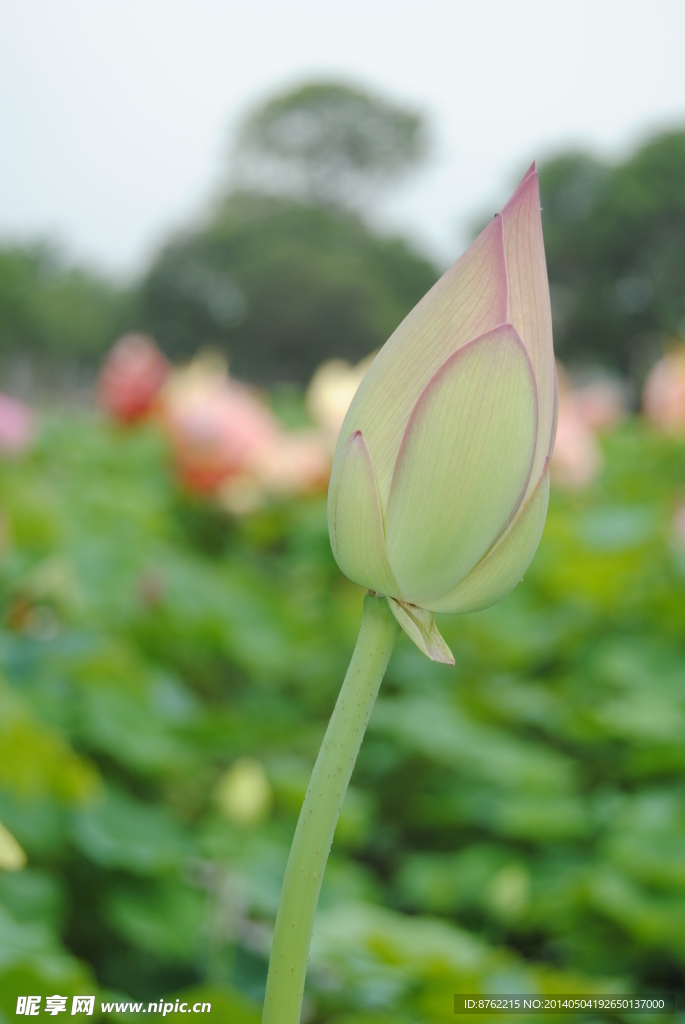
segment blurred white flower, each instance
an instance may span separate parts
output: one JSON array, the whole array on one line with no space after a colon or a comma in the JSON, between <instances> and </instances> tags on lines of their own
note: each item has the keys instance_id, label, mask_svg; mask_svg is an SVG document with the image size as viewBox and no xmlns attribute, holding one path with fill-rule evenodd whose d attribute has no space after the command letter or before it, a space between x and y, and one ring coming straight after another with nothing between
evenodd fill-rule
<instances>
[{"instance_id":1,"label":"blurred white flower","mask_svg":"<svg viewBox=\"0 0 685 1024\"><path fill-rule=\"evenodd\" d=\"M316 371L311 380L306 393L306 405L311 418L324 432L330 443L334 446L349 406L375 354L374 353L354 366L343 360L331 360L323 363Z\"/></svg>"},{"instance_id":2,"label":"blurred white flower","mask_svg":"<svg viewBox=\"0 0 685 1024\"><path fill-rule=\"evenodd\" d=\"M0 870L9 871L14 871L19 870L24 867L27 861L26 854L12 834L8 831L4 825L0 822Z\"/></svg>"},{"instance_id":3,"label":"blurred white flower","mask_svg":"<svg viewBox=\"0 0 685 1024\"><path fill-rule=\"evenodd\" d=\"M268 815L272 804L272 791L263 765L257 758L245 757L238 760L219 777L214 792L215 799L224 816L235 825L248 826L258 824Z\"/></svg>"}]
</instances>

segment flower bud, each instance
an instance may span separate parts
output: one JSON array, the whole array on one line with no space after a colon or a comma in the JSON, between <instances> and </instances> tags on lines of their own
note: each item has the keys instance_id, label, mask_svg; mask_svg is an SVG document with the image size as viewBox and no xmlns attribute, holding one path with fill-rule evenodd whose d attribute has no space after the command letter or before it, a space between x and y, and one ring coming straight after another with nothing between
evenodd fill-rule
<instances>
[{"instance_id":1,"label":"flower bud","mask_svg":"<svg viewBox=\"0 0 685 1024\"><path fill-rule=\"evenodd\" d=\"M343 572L354 581L384 595L404 629L432 659L454 661L434 624L432 612L464 612L485 608L505 596L519 582L538 545L546 515L549 487L549 460L556 430L557 404L549 293L543 245L537 171L532 166L508 204L402 322L371 364L348 410L336 447L328 500L329 529L334 556Z\"/></svg>"},{"instance_id":2,"label":"flower bud","mask_svg":"<svg viewBox=\"0 0 685 1024\"><path fill-rule=\"evenodd\" d=\"M221 810L228 820L239 826L251 826L260 823L269 813L272 801L272 791L264 767L260 761L254 758L246 757L238 760L219 778L215 790L215 798Z\"/></svg>"},{"instance_id":3,"label":"flower bud","mask_svg":"<svg viewBox=\"0 0 685 1024\"><path fill-rule=\"evenodd\" d=\"M27 861L26 854L13 835L8 831L4 825L0 821L0 870L7 871L15 871L19 870L25 866Z\"/></svg>"}]
</instances>

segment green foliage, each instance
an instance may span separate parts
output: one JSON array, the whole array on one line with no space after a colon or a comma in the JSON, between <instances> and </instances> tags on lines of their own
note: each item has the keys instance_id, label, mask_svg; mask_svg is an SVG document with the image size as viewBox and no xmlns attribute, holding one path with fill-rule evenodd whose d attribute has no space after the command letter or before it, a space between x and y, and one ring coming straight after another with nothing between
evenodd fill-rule
<instances>
[{"instance_id":1,"label":"green foliage","mask_svg":"<svg viewBox=\"0 0 685 1024\"><path fill-rule=\"evenodd\" d=\"M28 852L27 868L0 876L0 1010L10 1019L19 993L97 992L105 999L206 998L229 1020L256 1024L282 875L304 789L355 640L363 593L340 575L329 552L323 496L274 505L238 521L177 494L161 439L151 430L120 432L94 420L74 416L47 422L36 449L24 459L0 464L5 547L0 562L0 656L3 747L0 756L0 819ZM685 982L685 645L685 551L671 530L672 514L684 496L685 445L630 422L605 440L606 470L593 488L573 496L554 494L542 546L521 587L492 610L439 622L457 660L454 670L430 663L401 637L360 755L326 874L310 964L308 1003L313 1024L443 1024L452 1019L455 992L506 989L545 991L680 990ZM223 811L217 782L238 757L260 758L273 791L273 810L257 824L240 827Z\"/></svg>"},{"instance_id":2,"label":"green foliage","mask_svg":"<svg viewBox=\"0 0 685 1024\"><path fill-rule=\"evenodd\" d=\"M659 352L664 337L682 334L685 327L685 300L682 283L685 276L685 207L682 184L685 167L685 132L672 132L658 136L621 163L610 166L584 154L566 154L540 167L540 181L547 260L552 292L556 348L561 358L571 362L600 363L642 377Z\"/></svg>"},{"instance_id":3,"label":"green foliage","mask_svg":"<svg viewBox=\"0 0 685 1024\"><path fill-rule=\"evenodd\" d=\"M378 237L354 213L242 192L229 197L205 227L169 245L153 265L141 289L141 322L171 354L187 356L196 350L198 343L226 351L235 376L261 382L288 381L306 383L323 359L336 357L357 361L382 344L438 277L434 268L399 239Z\"/></svg>"},{"instance_id":4,"label":"green foliage","mask_svg":"<svg viewBox=\"0 0 685 1024\"><path fill-rule=\"evenodd\" d=\"M14 355L39 357L53 360L91 362L98 359L126 324L129 311L129 297L125 291L86 271L69 267L54 250L46 246L22 247L0 248L0 356Z\"/></svg>"}]
</instances>

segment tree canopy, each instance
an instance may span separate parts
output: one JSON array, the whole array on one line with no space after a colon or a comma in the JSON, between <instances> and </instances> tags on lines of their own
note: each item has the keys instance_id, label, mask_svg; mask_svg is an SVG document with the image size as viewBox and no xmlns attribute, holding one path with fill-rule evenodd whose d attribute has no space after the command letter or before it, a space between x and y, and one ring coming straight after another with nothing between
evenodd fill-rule
<instances>
[{"instance_id":1,"label":"tree canopy","mask_svg":"<svg viewBox=\"0 0 685 1024\"><path fill-rule=\"evenodd\" d=\"M359 205L414 168L425 154L426 136L424 123L418 114L391 103L381 97L339 82L315 81L277 96L255 109L243 122L234 147L235 174L240 185L249 189L293 197L318 204Z\"/></svg>"},{"instance_id":2,"label":"tree canopy","mask_svg":"<svg viewBox=\"0 0 685 1024\"><path fill-rule=\"evenodd\" d=\"M265 384L281 381L305 382L320 361L334 356L356 360L381 345L438 276L436 268L404 239L383 237L371 224L372 201L417 166L426 148L425 127L419 113L339 82L317 81L273 97L248 114L237 136L233 154L233 179L202 221L171 237L134 288L120 289L90 271L70 267L53 246L6 246L0 249L0 358L19 354L36 365L91 365L120 332L133 329L148 329L171 355L187 357L206 345L226 352L237 375ZM555 349L568 365L599 364L640 380L671 338L685 334L685 131L671 131L653 138L623 160L611 162L584 152L566 152L540 165L543 220L554 319Z\"/></svg>"},{"instance_id":3,"label":"tree canopy","mask_svg":"<svg viewBox=\"0 0 685 1024\"><path fill-rule=\"evenodd\" d=\"M334 357L358 360L378 348L438 277L435 268L400 239L377 237L355 213L338 208L306 205L281 198L239 192L228 197L207 225L170 243L153 265L141 289L141 321L171 355L188 356L202 345L225 351L237 376L263 383L279 381L305 382L324 359Z\"/></svg>"},{"instance_id":4,"label":"tree canopy","mask_svg":"<svg viewBox=\"0 0 685 1024\"><path fill-rule=\"evenodd\" d=\"M304 383L322 361L333 356L357 361L382 344L437 278L437 270L403 239L383 237L371 228L361 212L380 184L387 186L414 166L424 152L424 127L420 116L366 92L335 82L314 82L271 99L248 115L236 139L234 184L210 212L204 223L172 240L158 256L141 286L140 324L154 335L171 355L186 356L206 345L226 352L235 375L266 384L283 381Z\"/></svg>"},{"instance_id":5,"label":"tree canopy","mask_svg":"<svg viewBox=\"0 0 685 1024\"><path fill-rule=\"evenodd\" d=\"M0 248L0 355L26 353L43 358L47 357L74 358L81 360L97 359L126 321L129 299L127 293L89 271L69 266L56 249L46 245L25 245Z\"/></svg>"},{"instance_id":6,"label":"tree canopy","mask_svg":"<svg viewBox=\"0 0 685 1024\"><path fill-rule=\"evenodd\" d=\"M664 339L684 332L685 322L685 132L670 132L653 139L623 162L612 165L582 153L563 155L543 165L540 170L543 221L554 316L555 346L561 357L571 362L600 363L641 377Z\"/></svg>"}]
</instances>

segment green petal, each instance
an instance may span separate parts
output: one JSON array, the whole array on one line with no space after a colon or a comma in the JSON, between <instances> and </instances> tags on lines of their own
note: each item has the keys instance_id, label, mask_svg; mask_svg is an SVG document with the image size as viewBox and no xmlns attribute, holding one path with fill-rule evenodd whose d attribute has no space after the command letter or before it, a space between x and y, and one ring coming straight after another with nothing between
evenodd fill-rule
<instances>
[{"instance_id":1,"label":"green petal","mask_svg":"<svg viewBox=\"0 0 685 1024\"><path fill-rule=\"evenodd\" d=\"M428 610L388 598L388 603L398 623L420 650L432 660L451 665L456 664L452 653L439 632L435 623L433 614Z\"/></svg>"},{"instance_id":2,"label":"green petal","mask_svg":"<svg viewBox=\"0 0 685 1024\"><path fill-rule=\"evenodd\" d=\"M504 325L465 346L442 365L422 393L412 413L397 458L385 518L388 555L405 600L422 607L433 608L432 602L458 584L490 549L520 504L528 481L534 452L537 426L536 390L530 362L520 339L511 325Z\"/></svg>"},{"instance_id":3,"label":"green petal","mask_svg":"<svg viewBox=\"0 0 685 1024\"><path fill-rule=\"evenodd\" d=\"M422 390L444 361L463 345L506 321L507 287L501 218L495 218L464 254L443 276L403 321L373 361L352 402L339 436L338 450L355 430L362 430L372 458L383 509L386 503L396 456L410 414Z\"/></svg>"},{"instance_id":4,"label":"green petal","mask_svg":"<svg viewBox=\"0 0 685 1024\"><path fill-rule=\"evenodd\" d=\"M356 431L335 458L328 493L328 519L331 544L336 561L343 573L356 583L384 594L399 595L400 591L388 560L381 510L372 462L363 435Z\"/></svg>"},{"instance_id":5,"label":"green petal","mask_svg":"<svg viewBox=\"0 0 685 1024\"><path fill-rule=\"evenodd\" d=\"M549 495L549 472L546 464L542 477L505 532L486 555L461 583L431 605L435 611L459 613L481 610L495 603L507 595L521 580L537 549L545 522Z\"/></svg>"},{"instance_id":6,"label":"green petal","mask_svg":"<svg viewBox=\"0 0 685 1024\"><path fill-rule=\"evenodd\" d=\"M556 432L555 403L555 365L552 341L552 319L540 211L538 176L533 166L501 213L509 290L507 320L515 327L528 351L537 383L539 408L538 438L529 491L540 477L545 460L549 457Z\"/></svg>"}]
</instances>

